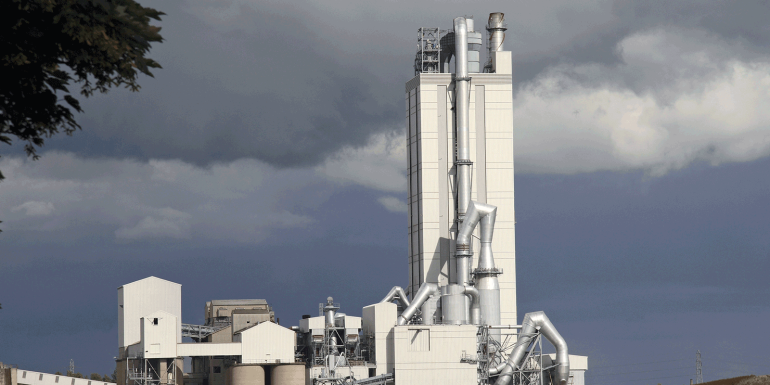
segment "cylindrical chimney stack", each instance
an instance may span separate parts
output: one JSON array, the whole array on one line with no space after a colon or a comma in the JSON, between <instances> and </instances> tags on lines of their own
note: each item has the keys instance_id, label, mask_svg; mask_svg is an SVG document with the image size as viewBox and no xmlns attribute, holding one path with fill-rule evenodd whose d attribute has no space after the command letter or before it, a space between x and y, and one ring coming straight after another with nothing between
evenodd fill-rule
<instances>
[{"instance_id":1,"label":"cylindrical chimney stack","mask_svg":"<svg viewBox=\"0 0 770 385\"><path fill-rule=\"evenodd\" d=\"M489 38L488 43L488 59L486 69L490 73L492 70L492 53L496 51L503 51L504 47L505 33L506 29L504 21L504 13L498 12L490 13L486 29L487 29Z\"/></svg>"}]
</instances>

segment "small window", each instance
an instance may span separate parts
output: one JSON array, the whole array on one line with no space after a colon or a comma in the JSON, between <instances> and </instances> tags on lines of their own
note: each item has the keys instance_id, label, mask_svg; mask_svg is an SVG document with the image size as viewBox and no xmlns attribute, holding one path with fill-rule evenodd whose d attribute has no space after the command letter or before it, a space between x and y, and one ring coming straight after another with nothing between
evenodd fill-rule
<instances>
[{"instance_id":1,"label":"small window","mask_svg":"<svg viewBox=\"0 0 770 385\"><path fill-rule=\"evenodd\" d=\"M158 318L153 318L153 325L158 325Z\"/></svg>"},{"instance_id":2,"label":"small window","mask_svg":"<svg viewBox=\"0 0 770 385\"><path fill-rule=\"evenodd\" d=\"M89 380L87 385L91 385L91 380L90 382Z\"/></svg>"},{"instance_id":3,"label":"small window","mask_svg":"<svg viewBox=\"0 0 770 385\"><path fill-rule=\"evenodd\" d=\"M75 380L77 379L73 378L71 382L71 385L75 385Z\"/></svg>"},{"instance_id":4,"label":"small window","mask_svg":"<svg viewBox=\"0 0 770 385\"><path fill-rule=\"evenodd\" d=\"M42 381L43 380L43 376L42 372L39 376L39 381Z\"/></svg>"},{"instance_id":5,"label":"small window","mask_svg":"<svg viewBox=\"0 0 770 385\"><path fill-rule=\"evenodd\" d=\"M59 381L59 376L56 376L55 379L55 383L58 383Z\"/></svg>"},{"instance_id":6,"label":"small window","mask_svg":"<svg viewBox=\"0 0 770 385\"><path fill-rule=\"evenodd\" d=\"M24 370L22 377L22 378L26 378L26 376L27 372L25 371Z\"/></svg>"},{"instance_id":7,"label":"small window","mask_svg":"<svg viewBox=\"0 0 770 385\"><path fill-rule=\"evenodd\" d=\"M214 366L213 369L213 373L221 373L221 367L219 366Z\"/></svg>"}]
</instances>

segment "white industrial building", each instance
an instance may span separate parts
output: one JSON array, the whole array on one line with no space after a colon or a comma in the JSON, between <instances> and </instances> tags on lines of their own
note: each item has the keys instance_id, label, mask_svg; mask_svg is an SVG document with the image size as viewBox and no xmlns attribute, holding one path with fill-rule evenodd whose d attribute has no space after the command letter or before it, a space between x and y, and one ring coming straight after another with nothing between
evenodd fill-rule
<instances>
[{"instance_id":1,"label":"white industrial building","mask_svg":"<svg viewBox=\"0 0 770 385\"><path fill-rule=\"evenodd\" d=\"M255 373L255 368L237 369L240 365L253 366L257 364L263 376L261 380L250 378L248 383L263 383L271 372L265 375L265 368L269 370L279 366L291 366L277 370L286 378L302 378L301 382L285 382L286 385L301 385L305 383L304 366L295 364L296 335L294 331L271 322L272 315L265 300L243 300L213 301L206 304L207 316L212 314L212 325L187 325L181 323L181 285L155 277L150 277L118 287L119 321L119 354L117 360L118 383L122 385L184 384L186 377L191 384L220 385L237 382L228 381L228 370L237 372L236 377L246 381L243 372ZM193 373L183 374L182 361L184 357L193 357ZM182 343L182 334L201 342ZM210 337L217 333L215 342L205 342L203 337Z\"/></svg>"}]
</instances>

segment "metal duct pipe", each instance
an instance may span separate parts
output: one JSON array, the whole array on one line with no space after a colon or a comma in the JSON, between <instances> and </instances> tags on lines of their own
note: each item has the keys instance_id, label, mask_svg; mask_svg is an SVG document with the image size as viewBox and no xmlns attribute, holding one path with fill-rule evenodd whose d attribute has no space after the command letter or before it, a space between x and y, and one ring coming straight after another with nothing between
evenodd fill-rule
<instances>
[{"instance_id":1,"label":"metal duct pipe","mask_svg":"<svg viewBox=\"0 0 770 385\"><path fill-rule=\"evenodd\" d=\"M479 221L483 218L487 218L492 214L490 227L488 219L487 225L482 227L482 231L486 230L489 234L482 234L482 240L486 236L489 240L485 243L490 246L486 257L492 259L491 248L491 243L492 235L496 213L496 207L491 205L470 201L465 212L465 219L459 229L456 241L456 260L457 266L456 283L466 285L470 280L469 262L468 258L473 257L472 242L471 238L474 230ZM485 266L491 263L494 268L494 260L490 261L485 261ZM481 258L479 262L481 265Z\"/></svg>"},{"instance_id":2,"label":"metal duct pipe","mask_svg":"<svg viewBox=\"0 0 770 385\"><path fill-rule=\"evenodd\" d=\"M394 286L384 298L379 302L382 303L391 302L395 299L400 303L403 308L407 308L410 304L410 303L402 287L398 286Z\"/></svg>"},{"instance_id":3,"label":"metal duct pipe","mask_svg":"<svg viewBox=\"0 0 770 385\"><path fill-rule=\"evenodd\" d=\"M468 74L468 30L465 16L454 18L455 68L455 107L457 134L457 153L455 162L457 177L457 217L458 223L462 223L465 216L465 211L470 201L471 189L470 175L472 163L470 159L469 132L470 78Z\"/></svg>"},{"instance_id":4,"label":"metal duct pipe","mask_svg":"<svg viewBox=\"0 0 770 385\"><path fill-rule=\"evenodd\" d=\"M466 211L466 219L462 224L459 229L456 241L457 256L462 256L471 257L473 254L471 238L474 230L477 224L484 219L481 230L482 232L481 237L482 243L490 244L492 239L497 207L492 205L471 201L469 201ZM494 260L485 261L485 265L491 263L494 267ZM492 258L491 253L487 257ZM480 258L479 263L482 263Z\"/></svg>"},{"instance_id":5,"label":"metal duct pipe","mask_svg":"<svg viewBox=\"0 0 770 385\"><path fill-rule=\"evenodd\" d=\"M481 323L488 325L496 325L500 323L500 289L497 276L500 272L495 266L491 245L493 237L497 209L495 206L471 201L466 212L466 218L459 230L456 242L458 270L459 277L461 260L466 261L473 255L472 240L472 234L477 224L480 224L480 252L478 260L478 267L475 271L475 286L479 291L480 301ZM494 338L499 341L499 331L492 332Z\"/></svg>"},{"instance_id":6,"label":"metal duct pipe","mask_svg":"<svg viewBox=\"0 0 770 385\"><path fill-rule=\"evenodd\" d=\"M411 319L426 300L432 295L439 294L439 288L437 284L433 283L425 282L414 296L411 303L403 312L399 317L397 323L399 325L404 325L408 323L409 319Z\"/></svg>"},{"instance_id":7,"label":"metal duct pipe","mask_svg":"<svg viewBox=\"0 0 770 385\"><path fill-rule=\"evenodd\" d=\"M481 325L481 317L480 296L479 291L476 287L468 285L469 286L465 286L465 294L471 298L470 311L470 323L474 325Z\"/></svg>"},{"instance_id":8,"label":"metal duct pipe","mask_svg":"<svg viewBox=\"0 0 770 385\"><path fill-rule=\"evenodd\" d=\"M507 361L490 370L490 375L500 374L494 385L509 385L512 381L512 374L515 368L521 367L523 359L527 350L533 339L533 335L539 330L541 334L553 344L557 351L554 363L558 366L553 369L556 382L559 385L565 385L569 378L569 361L568 348L565 341L545 314L544 312L540 311L526 314L522 323L523 326L516 344Z\"/></svg>"}]
</instances>

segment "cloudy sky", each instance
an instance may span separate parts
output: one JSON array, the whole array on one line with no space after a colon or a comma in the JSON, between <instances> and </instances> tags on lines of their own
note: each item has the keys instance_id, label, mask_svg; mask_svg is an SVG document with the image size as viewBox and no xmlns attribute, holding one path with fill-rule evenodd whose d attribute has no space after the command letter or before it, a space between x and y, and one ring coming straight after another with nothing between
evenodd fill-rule
<instances>
[{"instance_id":1,"label":"cloudy sky","mask_svg":"<svg viewBox=\"0 0 770 385\"><path fill-rule=\"evenodd\" d=\"M283 325L291 325L331 294L349 315L380 299L392 285L407 285L403 84L411 78L418 26L450 27L453 16L474 15L481 26L489 12L505 12L508 25L506 48L513 52L519 314L543 309L567 339L571 353L589 356L588 383L683 384L694 377L696 349L702 352L704 380L769 371L770 315L770 35L768 2L707 2L561 1L541 2L326 1L181 0L141 2L168 13L160 24L165 41L150 52L165 68L141 80L141 93L116 90L84 100L80 133L48 140L39 162L25 158L20 145L0 147L0 168L7 179L0 183L0 361L43 372L65 371L71 358L80 372L112 373L117 352L117 286L152 275L183 284L183 322L202 323L205 300L230 298L268 298Z\"/></svg>"}]
</instances>

